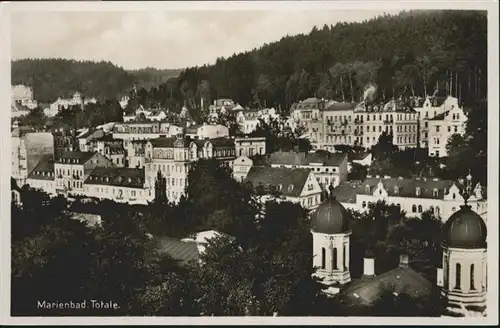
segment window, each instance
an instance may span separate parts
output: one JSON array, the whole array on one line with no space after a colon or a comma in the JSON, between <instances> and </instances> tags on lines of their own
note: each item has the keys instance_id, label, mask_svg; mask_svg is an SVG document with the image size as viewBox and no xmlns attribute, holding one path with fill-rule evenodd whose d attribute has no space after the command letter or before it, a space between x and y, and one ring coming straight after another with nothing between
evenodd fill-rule
<instances>
[{"instance_id":1,"label":"window","mask_svg":"<svg viewBox=\"0 0 500 328\"><path fill-rule=\"evenodd\" d=\"M432 206L430 206L430 211L433 215L434 213L434 207Z\"/></svg>"},{"instance_id":2,"label":"window","mask_svg":"<svg viewBox=\"0 0 500 328\"><path fill-rule=\"evenodd\" d=\"M365 208L366 206L366 201L363 201L362 203L362 207Z\"/></svg>"},{"instance_id":3,"label":"window","mask_svg":"<svg viewBox=\"0 0 500 328\"><path fill-rule=\"evenodd\" d=\"M460 116L459 117L459 113L456 114L456 119L458 120Z\"/></svg>"},{"instance_id":4,"label":"window","mask_svg":"<svg viewBox=\"0 0 500 328\"><path fill-rule=\"evenodd\" d=\"M427 128L428 128L428 122L424 122L424 127Z\"/></svg>"},{"instance_id":5,"label":"window","mask_svg":"<svg viewBox=\"0 0 500 328\"><path fill-rule=\"evenodd\" d=\"M457 199L456 198L456 194L454 192L452 195L453 200Z\"/></svg>"},{"instance_id":6,"label":"window","mask_svg":"<svg viewBox=\"0 0 500 328\"><path fill-rule=\"evenodd\" d=\"M435 188L433 190L433 197L438 197L438 190L439 189Z\"/></svg>"},{"instance_id":7,"label":"window","mask_svg":"<svg viewBox=\"0 0 500 328\"><path fill-rule=\"evenodd\" d=\"M421 195L421 191L420 187L417 187L415 193L416 196L420 196Z\"/></svg>"},{"instance_id":8,"label":"window","mask_svg":"<svg viewBox=\"0 0 500 328\"><path fill-rule=\"evenodd\" d=\"M370 185L367 184L365 187L365 190L368 194L370 191Z\"/></svg>"},{"instance_id":9,"label":"window","mask_svg":"<svg viewBox=\"0 0 500 328\"><path fill-rule=\"evenodd\" d=\"M418 212L421 213L422 213L423 210L422 205L418 205Z\"/></svg>"},{"instance_id":10,"label":"window","mask_svg":"<svg viewBox=\"0 0 500 328\"><path fill-rule=\"evenodd\" d=\"M332 257L333 264L332 266L333 270L337 270L338 269L337 262L337 248L333 248L333 252Z\"/></svg>"},{"instance_id":11,"label":"window","mask_svg":"<svg viewBox=\"0 0 500 328\"><path fill-rule=\"evenodd\" d=\"M475 290L474 279L474 264L471 264L470 269L470 288L471 290Z\"/></svg>"},{"instance_id":12,"label":"window","mask_svg":"<svg viewBox=\"0 0 500 328\"><path fill-rule=\"evenodd\" d=\"M454 207L452 207L452 212L455 212L456 210L456 208Z\"/></svg>"},{"instance_id":13,"label":"window","mask_svg":"<svg viewBox=\"0 0 500 328\"><path fill-rule=\"evenodd\" d=\"M417 208L416 205L412 205L412 212L415 213L417 212Z\"/></svg>"},{"instance_id":14,"label":"window","mask_svg":"<svg viewBox=\"0 0 500 328\"><path fill-rule=\"evenodd\" d=\"M458 131L458 126L454 126L454 132L457 133Z\"/></svg>"},{"instance_id":15,"label":"window","mask_svg":"<svg viewBox=\"0 0 500 328\"><path fill-rule=\"evenodd\" d=\"M347 249L346 251L346 245L344 245L343 248L343 262L344 270L347 270L348 269L346 257L347 256L346 253Z\"/></svg>"},{"instance_id":16,"label":"window","mask_svg":"<svg viewBox=\"0 0 500 328\"><path fill-rule=\"evenodd\" d=\"M447 128L448 132L451 132L451 126L448 126Z\"/></svg>"},{"instance_id":17,"label":"window","mask_svg":"<svg viewBox=\"0 0 500 328\"><path fill-rule=\"evenodd\" d=\"M440 132L440 126L436 126L436 132Z\"/></svg>"},{"instance_id":18,"label":"window","mask_svg":"<svg viewBox=\"0 0 500 328\"><path fill-rule=\"evenodd\" d=\"M440 209L438 205L435 210L437 215L441 214L440 213Z\"/></svg>"},{"instance_id":19,"label":"window","mask_svg":"<svg viewBox=\"0 0 500 328\"><path fill-rule=\"evenodd\" d=\"M461 289L461 264L459 263L456 264L455 288L456 289Z\"/></svg>"},{"instance_id":20,"label":"window","mask_svg":"<svg viewBox=\"0 0 500 328\"><path fill-rule=\"evenodd\" d=\"M321 251L321 269L325 269L326 265L325 266L326 258L326 252L325 248L322 248Z\"/></svg>"}]
</instances>

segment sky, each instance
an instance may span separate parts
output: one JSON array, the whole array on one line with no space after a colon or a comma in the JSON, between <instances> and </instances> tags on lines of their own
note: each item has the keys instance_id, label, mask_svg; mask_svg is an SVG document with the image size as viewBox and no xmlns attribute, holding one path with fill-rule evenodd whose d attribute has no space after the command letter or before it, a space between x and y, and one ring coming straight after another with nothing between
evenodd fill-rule
<instances>
[{"instance_id":1,"label":"sky","mask_svg":"<svg viewBox=\"0 0 500 328\"><path fill-rule=\"evenodd\" d=\"M31 11L13 12L11 16L11 59L32 58L62 58L80 60L100 60L109 61L126 69L135 69L147 67L164 68L180 68L213 63L218 58L249 50L270 42L277 41L284 36L310 32L313 26L334 25L340 21L361 21L385 14L383 12L353 10L293 11L201 11L182 11L106 11L96 12L68 11L64 12L44 11Z\"/></svg>"}]
</instances>

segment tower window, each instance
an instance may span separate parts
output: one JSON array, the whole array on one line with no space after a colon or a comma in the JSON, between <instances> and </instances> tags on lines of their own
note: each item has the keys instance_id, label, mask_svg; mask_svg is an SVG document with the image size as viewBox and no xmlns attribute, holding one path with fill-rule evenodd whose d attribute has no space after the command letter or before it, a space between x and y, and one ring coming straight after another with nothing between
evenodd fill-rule
<instances>
[{"instance_id":1,"label":"tower window","mask_svg":"<svg viewBox=\"0 0 500 328\"><path fill-rule=\"evenodd\" d=\"M470 269L470 288L471 290L475 290L474 281L474 264L471 264Z\"/></svg>"},{"instance_id":2,"label":"tower window","mask_svg":"<svg viewBox=\"0 0 500 328\"><path fill-rule=\"evenodd\" d=\"M421 192L421 191L420 187L417 187L415 192L416 196L420 196Z\"/></svg>"},{"instance_id":3,"label":"tower window","mask_svg":"<svg viewBox=\"0 0 500 328\"><path fill-rule=\"evenodd\" d=\"M421 213L422 213L423 210L422 205L418 205L418 212Z\"/></svg>"},{"instance_id":4,"label":"tower window","mask_svg":"<svg viewBox=\"0 0 500 328\"><path fill-rule=\"evenodd\" d=\"M326 252L325 248L322 248L321 251L322 252L321 255L322 255L321 260L322 261L321 264L321 268L324 269L325 269L326 265Z\"/></svg>"},{"instance_id":5,"label":"tower window","mask_svg":"<svg viewBox=\"0 0 500 328\"><path fill-rule=\"evenodd\" d=\"M455 289L461 289L461 265L462 264L458 263L456 265L456 272L455 279L456 277L455 284Z\"/></svg>"},{"instance_id":6,"label":"tower window","mask_svg":"<svg viewBox=\"0 0 500 328\"><path fill-rule=\"evenodd\" d=\"M412 212L415 213L417 212L417 206L416 205L412 205Z\"/></svg>"},{"instance_id":7,"label":"tower window","mask_svg":"<svg viewBox=\"0 0 500 328\"><path fill-rule=\"evenodd\" d=\"M332 257L333 264L332 266L333 270L337 270L338 269L337 260L337 248L333 248L333 252Z\"/></svg>"},{"instance_id":8,"label":"tower window","mask_svg":"<svg viewBox=\"0 0 500 328\"><path fill-rule=\"evenodd\" d=\"M347 270L348 269L346 255L347 257L346 252L346 245L344 245L343 248L343 262L344 270Z\"/></svg>"}]
</instances>

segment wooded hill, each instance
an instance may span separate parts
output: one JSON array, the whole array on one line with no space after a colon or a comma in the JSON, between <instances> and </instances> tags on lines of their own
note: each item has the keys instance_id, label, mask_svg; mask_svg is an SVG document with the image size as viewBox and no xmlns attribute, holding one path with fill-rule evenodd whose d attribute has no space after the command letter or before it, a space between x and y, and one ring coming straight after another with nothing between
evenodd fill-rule
<instances>
[{"instance_id":1,"label":"wooded hill","mask_svg":"<svg viewBox=\"0 0 500 328\"><path fill-rule=\"evenodd\" d=\"M139 88L143 87L147 89L165 82L170 78L179 75L180 70L160 70L153 68L149 68L128 71L109 62L78 61L63 59L24 59L12 61L12 84L25 84L33 87L35 99L41 102L53 102L59 97L71 97L75 91L79 90L87 97L95 97L99 100L116 99L128 93L135 85Z\"/></svg>"}]
</instances>

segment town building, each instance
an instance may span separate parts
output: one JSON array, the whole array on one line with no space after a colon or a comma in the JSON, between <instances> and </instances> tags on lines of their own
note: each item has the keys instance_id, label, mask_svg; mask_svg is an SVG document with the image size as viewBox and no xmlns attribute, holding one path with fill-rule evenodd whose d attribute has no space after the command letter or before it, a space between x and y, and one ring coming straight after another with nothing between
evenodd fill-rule
<instances>
[{"instance_id":1,"label":"town building","mask_svg":"<svg viewBox=\"0 0 500 328\"><path fill-rule=\"evenodd\" d=\"M365 148L370 148L378 143L379 139L383 132L393 136L393 144L403 149L416 147L418 142L418 113L400 100L392 100L385 104L349 103L342 103L314 98L309 98L301 102L292 105L292 113L291 117L294 125L301 124L308 130L306 134L314 149L321 149L331 151L335 151L335 145L361 146Z\"/></svg>"},{"instance_id":2,"label":"town building","mask_svg":"<svg viewBox=\"0 0 500 328\"><path fill-rule=\"evenodd\" d=\"M444 157L448 156L446 147L451 136L455 134L463 136L466 129L467 117L462 109L459 107L452 106L451 109L428 120L428 155L434 157Z\"/></svg>"},{"instance_id":3,"label":"town building","mask_svg":"<svg viewBox=\"0 0 500 328\"><path fill-rule=\"evenodd\" d=\"M124 142L124 147L128 148L128 142L134 140L145 140L154 139L162 136L167 137L174 137L183 132L183 128L167 122L160 122L156 121L142 122L131 121L129 122L117 123L114 125L112 134L114 139L122 139Z\"/></svg>"},{"instance_id":4,"label":"town building","mask_svg":"<svg viewBox=\"0 0 500 328\"><path fill-rule=\"evenodd\" d=\"M315 176L323 189L327 189L331 184L335 187L347 179L348 162L346 154L332 153L326 151L306 152L301 152L291 151L289 152L276 152L269 155L268 162L271 167L304 168L312 170Z\"/></svg>"},{"instance_id":5,"label":"town building","mask_svg":"<svg viewBox=\"0 0 500 328\"><path fill-rule=\"evenodd\" d=\"M255 155L266 155L266 137L247 137L247 136L243 138L235 138L234 141L236 153L237 156L244 156L251 157Z\"/></svg>"},{"instance_id":6,"label":"town building","mask_svg":"<svg viewBox=\"0 0 500 328\"><path fill-rule=\"evenodd\" d=\"M261 109L238 109L240 110L233 109L236 113L236 122L240 125L240 129L243 134L250 134L256 129L261 119L262 120L267 123L272 119L280 117L279 116L274 108L265 108Z\"/></svg>"},{"instance_id":7,"label":"town building","mask_svg":"<svg viewBox=\"0 0 500 328\"><path fill-rule=\"evenodd\" d=\"M143 168L145 165L145 154L146 146L149 140L134 140L128 142L127 147L125 149L127 157L127 166L133 168Z\"/></svg>"},{"instance_id":8,"label":"town building","mask_svg":"<svg viewBox=\"0 0 500 328\"><path fill-rule=\"evenodd\" d=\"M34 98L33 88L28 86L22 85L14 85L11 90L12 104L16 106L17 108L22 107L29 109L33 109L37 107L37 102Z\"/></svg>"},{"instance_id":9,"label":"town building","mask_svg":"<svg viewBox=\"0 0 500 328\"><path fill-rule=\"evenodd\" d=\"M312 170L303 168L294 168L259 166L252 166L246 177L245 181L251 183L256 192L260 197L260 201L264 203L268 201L274 199L278 201L281 199L299 204L305 208L310 209L316 208L320 203L322 190Z\"/></svg>"},{"instance_id":10,"label":"town building","mask_svg":"<svg viewBox=\"0 0 500 328\"><path fill-rule=\"evenodd\" d=\"M123 110L124 108L125 110L125 106L126 108L128 104L130 99L129 96L122 96L119 102L119 103Z\"/></svg>"},{"instance_id":11,"label":"town building","mask_svg":"<svg viewBox=\"0 0 500 328\"><path fill-rule=\"evenodd\" d=\"M79 146L76 137L75 131L65 130L61 129L53 132L54 144L54 150L55 154L54 155L55 159L59 158L64 152L73 151L77 151Z\"/></svg>"},{"instance_id":12,"label":"town building","mask_svg":"<svg viewBox=\"0 0 500 328\"><path fill-rule=\"evenodd\" d=\"M348 172L352 172L351 171L353 164L367 167L371 166L373 158L372 153L370 152L360 152L358 153L352 153L348 154L348 160L349 158L348 167Z\"/></svg>"},{"instance_id":13,"label":"town building","mask_svg":"<svg viewBox=\"0 0 500 328\"><path fill-rule=\"evenodd\" d=\"M105 133L102 129L98 129L86 128L77 135L76 137L78 144L78 150L81 151L85 152L89 151L93 151L91 142L96 139L103 137Z\"/></svg>"},{"instance_id":14,"label":"town building","mask_svg":"<svg viewBox=\"0 0 500 328\"><path fill-rule=\"evenodd\" d=\"M382 177L378 176L374 177L368 175L365 180L354 185L353 182L346 182L334 190L334 194L341 199L349 199L349 202L345 202L349 207L361 212L367 211L370 203L375 203L379 201L383 201L388 204L393 204L397 205L411 217L420 217L423 212L429 211L444 221L453 213L457 211L464 200L462 195L464 188L464 182L448 180L442 180L435 178L420 178L410 179L401 177L397 178L386 176ZM473 190L473 194L469 197L469 203L482 217L486 218L487 212L487 202L485 191L478 182ZM355 187L356 196L355 205L352 202L352 188Z\"/></svg>"},{"instance_id":15,"label":"town building","mask_svg":"<svg viewBox=\"0 0 500 328\"><path fill-rule=\"evenodd\" d=\"M150 109L146 110L142 105L139 105L135 112L127 115L124 112L123 118L123 122L139 121L142 119L141 118L147 121L162 121L166 119L167 115L164 110L160 109Z\"/></svg>"},{"instance_id":16,"label":"town building","mask_svg":"<svg viewBox=\"0 0 500 328\"><path fill-rule=\"evenodd\" d=\"M85 180L83 187L83 193L88 197L93 197L101 199L108 199L117 202L124 202L130 204L145 204L153 200L154 196L150 188L146 187L145 173L144 169L116 167L95 167Z\"/></svg>"},{"instance_id":17,"label":"town building","mask_svg":"<svg viewBox=\"0 0 500 328\"><path fill-rule=\"evenodd\" d=\"M190 126L185 129L185 135L193 139L205 140L206 139L213 139L225 137L229 137L229 130L226 126L218 124L204 124L200 125L194 125Z\"/></svg>"},{"instance_id":18,"label":"town building","mask_svg":"<svg viewBox=\"0 0 500 328\"><path fill-rule=\"evenodd\" d=\"M219 114L224 113L230 111L231 111L238 105L231 99L216 99L218 100L214 100L213 105L209 105L208 110L208 114L209 118L215 119L218 118Z\"/></svg>"},{"instance_id":19,"label":"town building","mask_svg":"<svg viewBox=\"0 0 500 328\"><path fill-rule=\"evenodd\" d=\"M26 181L26 185L33 189L38 189L43 191L51 196L55 196L56 194L54 163L52 158L46 158L41 160L35 168L30 172Z\"/></svg>"},{"instance_id":20,"label":"town building","mask_svg":"<svg viewBox=\"0 0 500 328\"><path fill-rule=\"evenodd\" d=\"M236 156L234 139L230 138L217 138L213 139L209 139L201 140L196 139L191 141L189 145L189 151L190 149L189 158L190 161L195 161L199 159L216 159L224 161L231 165Z\"/></svg>"},{"instance_id":21,"label":"town building","mask_svg":"<svg viewBox=\"0 0 500 328\"><path fill-rule=\"evenodd\" d=\"M28 176L39 163L43 159L54 156L54 138L52 134L48 132L34 132L32 129L14 124L11 134L11 158L12 176L20 186L24 185Z\"/></svg>"},{"instance_id":22,"label":"town building","mask_svg":"<svg viewBox=\"0 0 500 328\"><path fill-rule=\"evenodd\" d=\"M67 151L61 154L61 156L55 160L54 165L55 180L56 192L63 194L73 194L82 195L84 192L84 181L96 167L114 167L113 163L108 159L102 155L96 152Z\"/></svg>"},{"instance_id":23,"label":"town building","mask_svg":"<svg viewBox=\"0 0 500 328\"><path fill-rule=\"evenodd\" d=\"M55 102L50 105L50 110L53 111L60 111L60 110L69 108L73 106L82 106L82 107L88 104L94 104L98 101L94 98L86 98L82 97L81 93L77 92L75 92L72 97L73 98L61 98L59 97Z\"/></svg>"},{"instance_id":24,"label":"town building","mask_svg":"<svg viewBox=\"0 0 500 328\"><path fill-rule=\"evenodd\" d=\"M145 163L146 185L150 188L154 188L158 172L161 172L162 176L166 179L166 192L168 201L178 202L183 194L184 195L189 167L190 157L189 147L191 139L180 135L175 138L170 138L162 137L149 140L146 146Z\"/></svg>"},{"instance_id":25,"label":"town building","mask_svg":"<svg viewBox=\"0 0 500 328\"><path fill-rule=\"evenodd\" d=\"M419 123L420 129L419 140L421 148L429 148L429 120L450 110L454 107L458 108L459 106L457 98L451 96L445 97L428 96L420 105L420 103L415 107L415 111L419 112Z\"/></svg>"}]
</instances>

